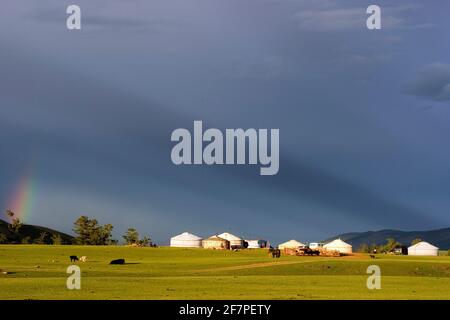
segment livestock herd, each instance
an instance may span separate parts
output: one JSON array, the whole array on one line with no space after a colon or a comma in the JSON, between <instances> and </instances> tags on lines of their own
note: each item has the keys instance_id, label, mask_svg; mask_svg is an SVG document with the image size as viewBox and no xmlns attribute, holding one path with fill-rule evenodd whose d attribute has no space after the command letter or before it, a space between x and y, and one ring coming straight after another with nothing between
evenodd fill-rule
<instances>
[{"instance_id":1,"label":"livestock herd","mask_svg":"<svg viewBox=\"0 0 450 320\"><path fill-rule=\"evenodd\" d=\"M74 262L78 261L83 262L87 262L87 257L85 256L83 256L79 258L75 255L70 255L72 256L69 256L71 262ZM125 259L121 258L123 259L117 259L113 260L108 264L115 265L121 265L125 264Z\"/></svg>"}]
</instances>

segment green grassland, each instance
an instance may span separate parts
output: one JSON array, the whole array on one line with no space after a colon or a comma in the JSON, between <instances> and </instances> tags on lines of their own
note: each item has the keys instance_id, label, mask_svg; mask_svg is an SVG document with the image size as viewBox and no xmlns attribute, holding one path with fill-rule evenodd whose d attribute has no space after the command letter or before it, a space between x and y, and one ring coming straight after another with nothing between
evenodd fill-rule
<instances>
[{"instance_id":1,"label":"green grassland","mask_svg":"<svg viewBox=\"0 0 450 320\"><path fill-rule=\"evenodd\" d=\"M0 274L0 299L450 299L450 256L422 257L378 255L376 259L371 259L366 255L336 258L283 256L279 259L273 259L267 255L267 250L242 250L237 252L199 249L122 247L118 246L78 246L0 245L0 268L9 274ZM70 264L69 255L88 256L88 263L77 262L81 269L81 290L67 290L66 285L66 269ZM382 277L380 290L369 290L366 286L366 268L372 264L380 265ZM109 260L125 257L127 265L109 265Z\"/></svg>"}]
</instances>

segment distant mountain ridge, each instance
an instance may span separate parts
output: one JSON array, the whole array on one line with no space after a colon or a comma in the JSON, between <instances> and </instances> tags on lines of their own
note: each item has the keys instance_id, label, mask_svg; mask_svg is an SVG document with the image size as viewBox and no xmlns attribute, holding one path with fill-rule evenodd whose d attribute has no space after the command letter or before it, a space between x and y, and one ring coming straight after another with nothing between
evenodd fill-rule
<instances>
[{"instance_id":1,"label":"distant mountain ridge","mask_svg":"<svg viewBox=\"0 0 450 320\"><path fill-rule=\"evenodd\" d=\"M385 243L387 238L392 238L404 245L410 246L412 240L419 238L432 244L438 247L442 250L446 250L450 249L450 228L445 228L441 229L424 231L405 231L386 229L377 231L359 232L351 232L338 235L327 240L333 240L338 238L352 245L355 251L361 244L367 244L369 245L374 244L379 245Z\"/></svg>"},{"instance_id":2,"label":"distant mountain ridge","mask_svg":"<svg viewBox=\"0 0 450 320\"><path fill-rule=\"evenodd\" d=\"M45 240L46 243L51 243L51 236L55 234L59 234L62 240L64 244L72 244L74 237L64 233L48 228L40 226L31 225L23 224L19 231L18 235L16 235L10 231L8 227L9 223L5 221L0 219L0 234L7 236L8 240L20 241L25 238L29 237L30 242L38 238L42 232L46 232L47 236Z\"/></svg>"}]
</instances>

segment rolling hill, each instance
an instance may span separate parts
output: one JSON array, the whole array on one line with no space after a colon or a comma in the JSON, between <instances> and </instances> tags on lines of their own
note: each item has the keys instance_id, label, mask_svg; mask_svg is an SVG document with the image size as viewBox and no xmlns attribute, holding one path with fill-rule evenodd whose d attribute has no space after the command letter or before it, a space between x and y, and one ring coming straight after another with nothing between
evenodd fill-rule
<instances>
[{"instance_id":1,"label":"rolling hill","mask_svg":"<svg viewBox=\"0 0 450 320\"><path fill-rule=\"evenodd\" d=\"M387 238L393 238L404 245L410 245L412 240L419 238L432 244L438 247L442 250L450 249L450 228L445 228L441 229L424 231L408 231L392 230L388 229L384 230L363 232L354 232L341 234L327 240L339 238L350 244L356 249L363 243L371 245L372 244L379 245L385 243Z\"/></svg>"},{"instance_id":2,"label":"rolling hill","mask_svg":"<svg viewBox=\"0 0 450 320\"><path fill-rule=\"evenodd\" d=\"M55 234L59 234L64 244L71 244L74 237L64 233L48 228L39 226L24 224L21 227L18 234L14 234L8 227L9 223L5 221L0 219L0 234L4 235L9 239L7 240L16 243L21 243L23 239L28 238L30 243L39 237L42 232L46 232L48 236L44 239L46 243L52 243L51 236Z\"/></svg>"}]
</instances>

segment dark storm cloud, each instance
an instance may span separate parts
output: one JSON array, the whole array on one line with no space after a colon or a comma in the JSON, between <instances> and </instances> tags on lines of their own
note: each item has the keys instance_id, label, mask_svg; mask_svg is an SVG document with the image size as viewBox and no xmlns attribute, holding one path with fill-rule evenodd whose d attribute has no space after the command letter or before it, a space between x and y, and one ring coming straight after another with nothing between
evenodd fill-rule
<instances>
[{"instance_id":1,"label":"dark storm cloud","mask_svg":"<svg viewBox=\"0 0 450 320\"><path fill-rule=\"evenodd\" d=\"M370 33L364 30L365 6L358 1L347 1L342 7L334 1L182 1L136 1L136 7L125 1L81 1L87 32L65 31L65 8L57 2L43 2L29 10L25 6L14 23L10 15L0 20L0 35L3 45L0 51L0 142L1 160L0 201L4 206L13 185L30 162L35 162L40 195L33 222L68 230L79 212L94 215L101 221L114 223L119 233L129 226L138 227L162 244L173 234L188 230L205 236L227 230L242 234L258 234L276 242L288 237L316 240L339 232L380 228L429 228L448 223L448 174L445 170L450 156L443 146L449 133L445 115L417 114L406 108L399 88L407 71L433 61L445 61L445 57L436 58L436 53L449 51L439 34L435 38L428 28L412 28L430 21L443 25L445 19L430 19L434 12L409 8L385 13L386 30ZM260 177L256 166L174 166L170 160L170 133L177 128L192 129L193 120L204 120L205 127L228 128L280 128L281 152L280 173L272 177ZM159 23L161 32L141 32L155 29ZM434 28L438 33L446 29Z\"/></svg>"},{"instance_id":2,"label":"dark storm cloud","mask_svg":"<svg viewBox=\"0 0 450 320\"><path fill-rule=\"evenodd\" d=\"M435 101L450 101L450 65L441 63L433 63L421 69L410 83L408 83L405 92L411 95Z\"/></svg>"},{"instance_id":3,"label":"dark storm cloud","mask_svg":"<svg viewBox=\"0 0 450 320\"><path fill-rule=\"evenodd\" d=\"M368 186L358 182L350 180L301 160L286 157L287 150L280 161L280 170L279 174L271 178L270 184L261 185L261 177L255 177L249 169L234 170L230 172L239 183L251 189L259 189L270 199L272 195L283 194L304 204L320 205L324 212L317 211L305 212L301 209L284 211L283 216L288 217L294 221L305 218L305 215L312 218L329 220L342 218L347 221L352 220L370 224L381 225L387 221L392 226L400 228L415 228L423 224L441 225L441 220L428 216L426 212L380 192L374 191ZM268 203L261 208L267 208Z\"/></svg>"},{"instance_id":4,"label":"dark storm cloud","mask_svg":"<svg viewBox=\"0 0 450 320\"><path fill-rule=\"evenodd\" d=\"M336 218L342 214L348 218L361 219L378 224L388 220L393 225L405 225L407 220L411 220L415 223L430 223L430 217L427 217L425 212L401 203L392 199L385 195L375 192L366 186L342 178L310 165L304 164L298 162L294 163L285 159L282 163L283 169L288 173L279 181L278 186L285 192L314 203L319 203L331 209L339 211L341 214L336 214Z\"/></svg>"},{"instance_id":5,"label":"dark storm cloud","mask_svg":"<svg viewBox=\"0 0 450 320\"><path fill-rule=\"evenodd\" d=\"M213 167L202 170L213 183L206 189L204 184L194 183L201 172L194 168L173 167L169 162L170 144L168 137L172 128L190 123L190 119L184 119L149 101L141 101L132 96L120 93L61 70L36 64L30 65L16 53L15 58L17 65L26 66L20 74L14 64L5 65L3 70L9 75L13 75L0 89L3 97L13 97L19 105L24 101L35 101L34 106L21 112L33 112L32 118L45 126L8 127L9 119L14 113L4 114L2 127L15 142L8 147L11 152L26 150L31 146L39 146L39 152L59 163L76 163L69 172L64 172L65 166L56 165L48 182L59 184L70 181L71 187L85 189L86 177L97 177L89 184L100 193L118 192L104 183L127 180L127 176L119 177L123 167L128 173L128 178L133 177L135 188L149 178L156 182L163 181L177 189L182 185L189 185L190 191L206 196L212 201L220 201L225 194L245 209L249 194L229 190L232 182L226 182L230 173L246 188L253 188L266 196L256 205L250 205L245 211L272 212L277 210L277 205L272 202L275 195L281 192L310 204L319 204L328 210L335 211L337 216L344 216L379 224L389 218L392 224L400 225L401 221L413 218L414 223L423 220L423 215L372 192L365 187L345 180L314 167L286 159L282 160L282 172L269 184L260 185L260 177L255 176L255 170L219 169ZM297 219L304 215L294 210L287 210L284 214L285 218ZM141 193L124 191L120 195L132 200ZM35 86L45 76L47 86ZM3 58L10 56L13 52L5 52ZM101 171L93 162L103 165ZM20 99L16 91L21 90ZM73 92L82 92L81 96ZM196 213L198 217L204 213Z\"/></svg>"}]
</instances>

